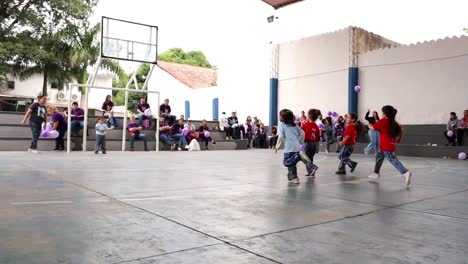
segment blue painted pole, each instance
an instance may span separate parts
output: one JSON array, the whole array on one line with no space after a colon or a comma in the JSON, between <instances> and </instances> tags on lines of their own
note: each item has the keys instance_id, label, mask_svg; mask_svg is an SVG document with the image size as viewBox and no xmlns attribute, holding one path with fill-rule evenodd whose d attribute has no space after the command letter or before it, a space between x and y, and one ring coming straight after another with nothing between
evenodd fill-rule
<instances>
[{"instance_id":1,"label":"blue painted pole","mask_svg":"<svg viewBox=\"0 0 468 264\"><path fill-rule=\"evenodd\" d=\"M278 125L278 79L274 78L270 78L270 97L269 114L270 126L274 126Z\"/></svg>"},{"instance_id":2,"label":"blue painted pole","mask_svg":"<svg viewBox=\"0 0 468 264\"><path fill-rule=\"evenodd\" d=\"M219 120L219 98L214 98L213 101L212 105L213 109L213 120Z\"/></svg>"},{"instance_id":3,"label":"blue painted pole","mask_svg":"<svg viewBox=\"0 0 468 264\"><path fill-rule=\"evenodd\" d=\"M186 100L185 103L185 118L188 119L190 118L190 101Z\"/></svg>"},{"instance_id":4,"label":"blue painted pole","mask_svg":"<svg viewBox=\"0 0 468 264\"><path fill-rule=\"evenodd\" d=\"M350 67L348 71L348 112L351 112L358 113L358 94L355 90L355 86L357 86L359 82L358 73L358 67Z\"/></svg>"}]
</instances>

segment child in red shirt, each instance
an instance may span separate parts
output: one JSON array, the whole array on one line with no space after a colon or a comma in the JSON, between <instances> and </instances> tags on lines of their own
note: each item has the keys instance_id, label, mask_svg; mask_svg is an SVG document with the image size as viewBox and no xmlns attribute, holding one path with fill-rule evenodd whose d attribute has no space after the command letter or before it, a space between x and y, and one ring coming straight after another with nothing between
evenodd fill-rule
<instances>
[{"instance_id":1,"label":"child in red shirt","mask_svg":"<svg viewBox=\"0 0 468 264\"><path fill-rule=\"evenodd\" d=\"M350 155L352 154L354 149L353 146L356 142L357 134L356 126L357 118L357 113L349 113L346 118L347 125L344 133L343 140L339 144L343 146L343 147L339 156L340 162L337 173L335 174L342 175L346 175L346 166L347 164L353 173L358 163L350 159Z\"/></svg>"},{"instance_id":2,"label":"child in red shirt","mask_svg":"<svg viewBox=\"0 0 468 264\"><path fill-rule=\"evenodd\" d=\"M389 105L387 105L382 108L383 118L377 122L373 125L369 125L369 128L380 132L380 151L381 152L377 153L375 166L374 173L369 176L369 178L374 179L378 179L380 176L379 172L385 158L386 157L392 164L402 175L405 178L406 186L410 185L412 173L405 168L397 158L394 153L396 143L401 141L402 134L402 130L399 124L395 121L395 117L397 113L397 109Z\"/></svg>"},{"instance_id":3,"label":"child in red shirt","mask_svg":"<svg viewBox=\"0 0 468 264\"><path fill-rule=\"evenodd\" d=\"M315 177L315 173L319 167L313 164L313 159L316 152L317 142L319 142L320 136L320 129L316 123L317 117L321 114L320 110L314 109L309 109L307 120L303 121L301 127L305 134L304 142L305 141L304 151L306 155L309 159L311 164L312 164L311 168L307 167L307 172L306 176Z\"/></svg>"}]
</instances>

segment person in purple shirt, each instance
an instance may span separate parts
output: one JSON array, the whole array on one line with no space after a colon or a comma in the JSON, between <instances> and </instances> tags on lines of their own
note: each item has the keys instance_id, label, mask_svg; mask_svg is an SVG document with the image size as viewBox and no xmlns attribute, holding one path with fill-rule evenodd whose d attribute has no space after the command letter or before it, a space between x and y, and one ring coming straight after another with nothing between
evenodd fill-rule
<instances>
[{"instance_id":1,"label":"person in purple shirt","mask_svg":"<svg viewBox=\"0 0 468 264\"><path fill-rule=\"evenodd\" d=\"M160 117L164 117L166 121L167 122L171 125L176 122L175 121L176 117L172 115L171 114L171 108L169 104L169 99L165 99L163 104L160 105Z\"/></svg>"},{"instance_id":2,"label":"person in purple shirt","mask_svg":"<svg viewBox=\"0 0 468 264\"><path fill-rule=\"evenodd\" d=\"M147 144L147 139L145 134L141 134L140 132L143 128L140 124L136 122L136 119L133 115L130 119L130 123L127 125L127 129L129 134L130 140L130 151L134 151L134 141L137 140L143 140L144 142L144 149L145 151L149 151Z\"/></svg>"},{"instance_id":3,"label":"person in purple shirt","mask_svg":"<svg viewBox=\"0 0 468 264\"><path fill-rule=\"evenodd\" d=\"M183 135L182 131L184 128L184 120L182 117L177 123L172 126L172 138L180 143L178 145L178 150L187 149L188 149L188 147L185 135Z\"/></svg>"},{"instance_id":4,"label":"person in purple shirt","mask_svg":"<svg viewBox=\"0 0 468 264\"><path fill-rule=\"evenodd\" d=\"M78 103L73 101L71 113L71 118L72 122L71 123L71 127L72 137L78 137L79 130L84 127L84 115L85 113L83 109L78 107Z\"/></svg>"},{"instance_id":5,"label":"person in purple shirt","mask_svg":"<svg viewBox=\"0 0 468 264\"><path fill-rule=\"evenodd\" d=\"M107 95L105 101L102 106L101 109L103 112L103 116L109 117L107 121L109 126L114 126L114 128L118 127L118 122L116 118L114 116L114 110L113 108L114 104L112 101L112 97L111 95Z\"/></svg>"},{"instance_id":6,"label":"person in purple shirt","mask_svg":"<svg viewBox=\"0 0 468 264\"><path fill-rule=\"evenodd\" d=\"M172 131L172 127L168 125L165 121L164 117L160 117L159 132L159 140L164 143L171 146L171 150L175 150L176 146L177 146L173 141L172 136L171 138Z\"/></svg>"},{"instance_id":7,"label":"person in purple shirt","mask_svg":"<svg viewBox=\"0 0 468 264\"><path fill-rule=\"evenodd\" d=\"M50 105L47 109L49 117L50 115L52 120L53 125L51 130L55 130L59 132L59 136L55 139L55 146L54 151L61 151L65 150L64 140L64 136L66 132L67 128L67 124L65 119L62 113L58 112L57 108Z\"/></svg>"},{"instance_id":8,"label":"person in purple shirt","mask_svg":"<svg viewBox=\"0 0 468 264\"><path fill-rule=\"evenodd\" d=\"M144 112L148 109L150 109L150 105L146 102L146 97L142 96L140 99L140 101L137 105L138 119L141 126L143 126L144 123L142 122L146 119L150 120L149 121L149 125L151 126L151 118L146 116Z\"/></svg>"},{"instance_id":9,"label":"person in purple shirt","mask_svg":"<svg viewBox=\"0 0 468 264\"><path fill-rule=\"evenodd\" d=\"M207 137L205 136L205 132L209 132L209 128L206 120L204 120L206 119L202 120L202 124L201 125L198 129L199 135L200 133L200 139L204 141L205 143L205 149L208 149L208 143L211 142L214 144L216 144L216 142L212 140L211 136Z\"/></svg>"}]
</instances>

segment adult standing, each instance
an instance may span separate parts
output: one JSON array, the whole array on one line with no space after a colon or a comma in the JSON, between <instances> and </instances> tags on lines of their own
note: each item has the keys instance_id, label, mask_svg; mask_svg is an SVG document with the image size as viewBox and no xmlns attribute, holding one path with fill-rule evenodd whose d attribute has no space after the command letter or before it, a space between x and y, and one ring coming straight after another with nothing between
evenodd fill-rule
<instances>
[{"instance_id":1,"label":"adult standing","mask_svg":"<svg viewBox=\"0 0 468 264\"><path fill-rule=\"evenodd\" d=\"M48 112L51 117L53 123L52 128L52 130L56 130L59 134L59 135L55 140L55 146L54 151L63 151L65 150L64 137L67 130L67 123L65 118L63 114L59 112L58 111L56 107L52 106L48 108Z\"/></svg>"},{"instance_id":2,"label":"adult standing","mask_svg":"<svg viewBox=\"0 0 468 264\"><path fill-rule=\"evenodd\" d=\"M23 126L26 122L26 120L29 116L29 124L31 129L32 135L32 139L30 147L28 151L35 154L39 153L37 150L37 143L40 136L41 132L42 123L47 121L47 110L45 105L47 101L47 97L44 95L40 95L38 98L38 102L31 105L23 118L22 122Z\"/></svg>"},{"instance_id":3,"label":"adult standing","mask_svg":"<svg viewBox=\"0 0 468 264\"><path fill-rule=\"evenodd\" d=\"M379 132L376 130L369 129L368 133L370 140L370 142L367 146L364 151L365 155L369 155L373 150L376 155L378 153L380 148L379 145ZM369 125L374 125L377 121L381 120L380 119L378 114L376 110L372 112L372 116L369 116L370 112L370 108L366 113L365 118L369 123Z\"/></svg>"},{"instance_id":4,"label":"adult standing","mask_svg":"<svg viewBox=\"0 0 468 264\"><path fill-rule=\"evenodd\" d=\"M114 104L112 101L112 97L111 95L107 95L105 101L102 106L103 116L108 117L108 122L110 126L118 127L118 122L114 116L114 111L113 106L114 108Z\"/></svg>"},{"instance_id":5,"label":"adult standing","mask_svg":"<svg viewBox=\"0 0 468 264\"><path fill-rule=\"evenodd\" d=\"M169 125L171 125L175 123L175 116L171 115L171 108L169 104L169 99L165 99L163 104L161 104L160 109L160 117L164 117L165 118L165 122L168 122Z\"/></svg>"},{"instance_id":6,"label":"adult standing","mask_svg":"<svg viewBox=\"0 0 468 264\"><path fill-rule=\"evenodd\" d=\"M72 122L71 123L71 131L72 137L78 137L79 130L84 127L84 113L85 115L84 109L80 108L77 102L73 102L72 104L71 117Z\"/></svg>"}]
</instances>

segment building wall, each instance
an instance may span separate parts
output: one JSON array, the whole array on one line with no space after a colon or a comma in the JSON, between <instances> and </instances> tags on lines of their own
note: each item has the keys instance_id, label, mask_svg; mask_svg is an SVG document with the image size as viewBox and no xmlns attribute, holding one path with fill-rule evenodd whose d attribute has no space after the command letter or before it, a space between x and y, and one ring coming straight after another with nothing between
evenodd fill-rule
<instances>
[{"instance_id":1,"label":"building wall","mask_svg":"<svg viewBox=\"0 0 468 264\"><path fill-rule=\"evenodd\" d=\"M345 29L331 33L281 44L279 47L279 68L278 109L288 108L299 114L302 110L306 111L311 108L317 108L323 111L335 111L341 114L347 111L347 83L349 55L349 29Z\"/></svg>"},{"instance_id":2,"label":"building wall","mask_svg":"<svg viewBox=\"0 0 468 264\"><path fill-rule=\"evenodd\" d=\"M464 109L468 109L468 37L462 37L421 43L414 45L378 50L362 54L359 59L361 93L359 95L359 113L362 117L368 108L380 110L383 105L389 104L395 106L398 110L397 119L403 124L445 124L449 116L449 112L454 111L461 117Z\"/></svg>"},{"instance_id":3,"label":"building wall","mask_svg":"<svg viewBox=\"0 0 468 264\"><path fill-rule=\"evenodd\" d=\"M112 91L108 90L100 89L90 89L88 95L88 104L89 108L100 109L101 109L103 102L104 102L107 95L112 95ZM112 75L108 74L103 74L105 75L98 75L95 81L95 86L106 87L112 87ZM124 87L118 87L121 88L126 88Z\"/></svg>"}]
</instances>

